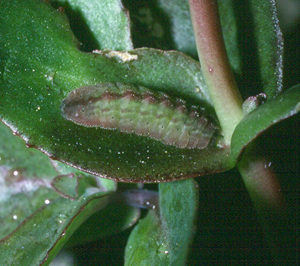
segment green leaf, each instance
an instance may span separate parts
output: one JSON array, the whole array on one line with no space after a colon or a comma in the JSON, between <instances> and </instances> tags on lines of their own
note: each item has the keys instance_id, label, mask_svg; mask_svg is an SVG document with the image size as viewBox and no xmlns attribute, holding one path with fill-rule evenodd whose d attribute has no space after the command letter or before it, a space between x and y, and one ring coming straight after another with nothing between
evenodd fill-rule
<instances>
[{"instance_id":1,"label":"green leaf","mask_svg":"<svg viewBox=\"0 0 300 266\"><path fill-rule=\"evenodd\" d=\"M174 49L172 35L172 27L169 18L168 14L159 6L159 1L145 1L125 0L122 1L127 9L128 9L130 14L131 32L133 44L135 48L146 47L156 48L164 50L169 50Z\"/></svg>"},{"instance_id":2,"label":"green leaf","mask_svg":"<svg viewBox=\"0 0 300 266\"><path fill-rule=\"evenodd\" d=\"M76 261L77 262L75 258L76 256L70 252L65 250L63 250L57 255L51 263L50 266L75 266L77 265Z\"/></svg>"},{"instance_id":3,"label":"green leaf","mask_svg":"<svg viewBox=\"0 0 300 266\"><path fill-rule=\"evenodd\" d=\"M242 72L242 68L241 47L242 47L239 43L239 34L238 29L239 31L237 20L237 16L239 12L235 12L237 11L236 5L238 1L234 0L222 0L218 1L218 5L223 36L227 53L229 60L232 69L236 75L240 75Z\"/></svg>"},{"instance_id":4,"label":"green leaf","mask_svg":"<svg viewBox=\"0 0 300 266\"><path fill-rule=\"evenodd\" d=\"M102 188L102 192L98 187L98 194L93 194L91 190L87 187L80 197L73 201L69 199L62 198L51 188L51 179L57 174L46 155L35 149L30 149L25 146L25 142L20 138L12 134L11 130L1 123L0 128L1 140L6 140L0 142L0 190L1 194L0 203L0 218L1 222L0 239L0 265L38 265L48 256L54 256L78 226L93 213L100 208L104 208L107 203L107 198L99 198L108 193L106 188ZM131 219L137 219L131 215ZM61 236L66 233L66 237Z\"/></svg>"},{"instance_id":5,"label":"green leaf","mask_svg":"<svg viewBox=\"0 0 300 266\"><path fill-rule=\"evenodd\" d=\"M156 3L153 1L140 1L137 3L134 1L126 0L124 5L129 9L133 26L132 29L133 40L136 47L151 47L166 50L178 50L198 60L197 51L191 19L188 1L184 0L175 0L171 1L165 0L160 0ZM218 2L220 11L222 28L227 51L231 65L236 73L241 73L241 61L238 40L238 31L233 2L232 0L224 0Z\"/></svg>"},{"instance_id":6,"label":"green leaf","mask_svg":"<svg viewBox=\"0 0 300 266\"><path fill-rule=\"evenodd\" d=\"M166 52L150 49L139 49L124 53L112 51L106 51L95 53L83 53L76 48L77 43L64 16L52 8L48 3L32 0L21 3L16 0L1 2L0 15L1 62L0 91L0 118L25 140L27 145L37 147L52 157L82 170L107 178L129 182L155 182L193 177L212 172L223 171L233 166L228 161L229 148L225 146L219 129L212 138L208 148L204 149L188 149L164 144L159 141L135 134L130 134L114 130L108 130L101 128L87 128L65 120L61 114L61 103L70 92L77 88L107 82L113 83L120 82L126 84L144 86L154 92L160 91L173 97L185 100L189 106L195 105L205 109L204 114L214 121L213 125L218 125L200 70L199 63L179 52ZM7 25L13 25L17 20L19 26L8 29Z\"/></svg>"},{"instance_id":7,"label":"green leaf","mask_svg":"<svg viewBox=\"0 0 300 266\"><path fill-rule=\"evenodd\" d=\"M277 95L282 91L283 73L283 38L281 30L279 26L279 22L277 17L276 2L275 0L252 0L250 4L250 11L252 15L254 36L256 44L256 49L258 57L258 65L261 82L262 91L270 98Z\"/></svg>"},{"instance_id":8,"label":"green leaf","mask_svg":"<svg viewBox=\"0 0 300 266\"><path fill-rule=\"evenodd\" d=\"M123 202L119 202L116 204L110 204L105 208L95 213L86 220L74 233L71 237L66 244L66 247L77 245L82 245L88 242L100 240L98 239L109 236L123 231L134 225L138 220L140 216L140 209L131 207Z\"/></svg>"},{"instance_id":9,"label":"green leaf","mask_svg":"<svg viewBox=\"0 0 300 266\"><path fill-rule=\"evenodd\" d=\"M57 173L50 162L49 157L44 154L38 150L26 147L25 142L18 136L13 135L13 134L9 127L0 122L0 164L2 168L1 175L5 172L4 167L8 175L12 178L10 182L12 183L22 178L22 176L26 176L28 178L39 178L41 179L55 176Z\"/></svg>"},{"instance_id":10,"label":"green leaf","mask_svg":"<svg viewBox=\"0 0 300 266\"><path fill-rule=\"evenodd\" d=\"M104 179L93 175L87 174L74 168L64 164L58 161L52 161L52 164L56 170L59 175L54 178L51 183L52 187L56 190L57 193L66 198L75 199L81 196L89 190L91 194L102 191L116 191L117 187L117 183L111 180Z\"/></svg>"},{"instance_id":11,"label":"green leaf","mask_svg":"<svg viewBox=\"0 0 300 266\"><path fill-rule=\"evenodd\" d=\"M248 98L252 94L257 94L264 92L270 98L281 92L282 88L283 54L283 40L277 17L276 5L274 0L253 0L249 1L223 0L218 2L220 16L223 35L229 60L232 68L236 76L240 91L244 98Z\"/></svg>"},{"instance_id":12,"label":"green leaf","mask_svg":"<svg viewBox=\"0 0 300 266\"><path fill-rule=\"evenodd\" d=\"M14 230L28 217L39 208L45 204L45 200L53 200L58 198L58 194L51 188L51 180L56 173L51 164L49 159L46 155L35 149L29 149L25 146L25 142L20 138L12 134L11 130L2 123L0 123L0 210L0 219L1 223L0 232L0 239L6 236Z\"/></svg>"},{"instance_id":13,"label":"green leaf","mask_svg":"<svg viewBox=\"0 0 300 266\"><path fill-rule=\"evenodd\" d=\"M61 248L72 234L87 217L96 211L106 206L108 197L104 197L107 192L103 192L87 197L83 197L73 201L69 199L59 198L51 202L47 202L31 216L21 224L19 228L0 242L0 251L1 255L0 260L1 265L48 265Z\"/></svg>"},{"instance_id":14,"label":"green leaf","mask_svg":"<svg viewBox=\"0 0 300 266\"><path fill-rule=\"evenodd\" d=\"M89 217L73 234L66 244L68 247L96 240L124 230L132 226L138 219L140 215L140 209L131 207L123 200L121 192L116 192L113 197L111 194L111 200L107 206ZM77 199L84 194L89 194L98 193L102 191L117 191L117 183L111 180L96 177L84 173L58 161L52 161L55 168L60 175L56 177L52 180L52 186L61 196L72 200Z\"/></svg>"},{"instance_id":15,"label":"green leaf","mask_svg":"<svg viewBox=\"0 0 300 266\"><path fill-rule=\"evenodd\" d=\"M35 149L27 148L24 141L20 138L12 134L11 130L0 122L0 139L5 141L0 141L0 219L1 223L0 232L0 248L1 252L0 259L0 265L31 265L35 261L41 261L43 257L50 249L55 255L68 238L60 238L59 233L56 234L53 230L61 231L67 229L69 237L79 225L98 209L106 206L107 199L92 201L97 203L87 203L97 197L116 191L116 186L115 182L86 174L56 161L52 163L60 174L52 180L57 174L46 155ZM122 202L114 202L107 207L91 216L86 223L81 226L79 231L68 241L68 245L74 245L93 240L121 231L131 226L139 218L140 210L126 205ZM26 242L36 235L41 238L29 246ZM86 205L94 206L89 212L83 211ZM42 235L46 238L55 234L53 239L42 240ZM34 254L23 262L27 253ZM23 246L18 249L14 241ZM13 255L17 249L18 259ZM52 202L57 202L57 207L53 207ZM31 253L39 246L35 254ZM49 222L44 225L44 219ZM60 198L60 194L67 199ZM54 186L59 194L54 191ZM62 219L67 221L62 224ZM39 241L43 242L41 247ZM52 216L47 220L48 215ZM23 237L28 239L23 241ZM77 216L81 218L78 221Z\"/></svg>"},{"instance_id":16,"label":"green leaf","mask_svg":"<svg viewBox=\"0 0 300 266\"><path fill-rule=\"evenodd\" d=\"M122 51L129 50L133 48L131 39L130 28L129 14L124 8L120 0L107 0L103 1L93 0L88 1L82 0L59 0L51 2L58 2L58 5L64 7L68 16L71 20L70 22L73 29L81 42L83 42L83 45L87 45L87 36L88 32L91 36L90 42L95 42L95 46L99 49L109 49ZM86 31L82 31L84 25L86 25L87 29Z\"/></svg>"},{"instance_id":17,"label":"green leaf","mask_svg":"<svg viewBox=\"0 0 300 266\"><path fill-rule=\"evenodd\" d=\"M231 66L236 76L242 95L246 98L253 94L264 92L270 97L277 95L282 90L283 38L278 24L277 13L274 0L265 1L261 0L241 1L223 0L218 2L220 16L223 35L227 52ZM131 0L126 0L125 5L130 11L133 23L132 34L135 47L152 47L167 50L175 49L183 52L197 59L197 50L195 44L188 3L188 1L182 0L175 0L171 2L167 0L160 0L155 3L152 1L141 1L133 4Z\"/></svg>"},{"instance_id":18,"label":"green leaf","mask_svg":"<svg viewBox=\"0 0 300 266\"><path fill-rule=\"evenodd\" d=\"M158 8L164 11L161 15L168 18L169 22L160 24L164 27L164 32L168 33L169 31L171 41L168 42L173 46L168 49L175 49L191 56L194 58L198 59L197 47L196 47L194 34L191 20L189 4L187 0L175 0L171 1L167 0L158 0ZM222 31L228 56L231 66L236 74L241 74L242 69L241 54L238 35L238 28L235 9L234 1L230 0L223 0L218 2ZM160 22L156 20L152 24ZM152 47L151 45L147 45L147 47ZM169 25L170 29L167 29Z\"/></svg>"},{"instance_id":19,"label":"green leaf","mask_svg":"<svg viewBox=\"0 0 300 266\"><path fill-rule=\"evenodd\" d=\"M252 94L258 94L263 92L270 98L281 92L282 87L283 51L283 40L277 17L277 13L275 0L264 0L238 1L229 0L225 1L219 1L219 6L223 33L231 65L234 71L237 75L237 79L239 87L244 98L248 98Z\"/></svg>"},{"instance_id":20,"label":"green leaf","mask_svg":"<svg viewBox=\"0 0 300 266\"><path fill-rule=\"evenodd\" d=\"M194 180L190 179L188 180L159 184L160 199L159 204L154 210L149 211L148 215L144 219L140 221L131 234L126 247L125 254L125 265L184 265L187 255L189 245L192 239L197 208L198 200L198 191L197 186Z\"/></svg>"},{"instance_id":21,"label":"green leaf","mask_svg":"<svg viewBox=\"0 0 300 266\"><path fill-rule=\"evenodd\" d=\"M231 147L231 160L237 161L246 147L256 138L263 132L273 125L294 115L300 112L300 85L298 85L281 94L275 98L271 99L248 114L244 118L237 126L235 130L232 138Z\"/></svg>"},{"instance_id":22,"label":"green leaf","mask_svg":"<svg viewBox=\"0 0 300 266\"><path fill-rule=\"evenodd\" d=\"M160 0L156 3L153 1L139 1L139 3L131 3L134 1L126 0L125 5L130 11L133 26L132 33L135 47L150 47L168 50L177 50L189 55L198 60L197 51L191 19L188 1L184 0L175 0L171 1L165 0ZM222 30L224 35L225 43L230 62L235 72L240 74L241 70L241 61L238 41L238 29L234 9L234 5L232 0L224 0L218 2L221 18Z\"/></svg>"},{"instance_id":23,"label":"green leaf","mask_svg":"<svg viewBox=\"0 0 300 266\"><path fill-rule=\"evenodd\" d=\"M165 0L158 0L158 7L164 11L163 15L168 17L170 22L170 28L169 32L173 43L172 49L175 49L191 56L194 58L197 58L197 51L191 19L188 1L184 0L175 0L171 1ZM167 31L166 24L161 25L166 28L163 30Z\"/></svg>"}]
</instances>

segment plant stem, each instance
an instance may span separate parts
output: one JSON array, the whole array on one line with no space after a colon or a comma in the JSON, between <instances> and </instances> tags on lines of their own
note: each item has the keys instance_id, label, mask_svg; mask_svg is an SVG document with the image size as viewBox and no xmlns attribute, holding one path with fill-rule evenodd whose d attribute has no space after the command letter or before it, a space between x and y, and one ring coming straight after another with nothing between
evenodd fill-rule
<instances>
[{"instance_id":1,"label":"plant stem","mask_svg":"<svg viewBox=\"0 0 300 266\"><path fill-rule=\"evenodd\" d=\"M242 99L237 87L228 59L223 39L218 10L217 0L189 0L191 14L199 58L204 77L217 115L219 119L223 132L225 141L230 145L232 135L236 126L243 117L242 104ZM242 159L238 165L239 170L258 214L268 243L274 260L274 265L296 265L296 260L290 264L291 256L298 253L295 250L296 237L290 233L296 231L290 228L293 226L285 205L278 181L274 171L269 166L269 161L263 156L259 155L263 153L257 150L254 144L251 149L248 147Z\"/></svg>"},{"instance_id":2,"label":"plant stem","mask_svg":"<svg viewBox=\"0 0 300 266\"><path fill-rule=\"evenodd\" d=\"M236 126L243 117L242 104L242 99L237 87L228 59L222 34L217 3L217 0L189 0L189 2L195 37L199 58L203 73L215 110L221 125L226 143L230 145L232 135Z\"/></svg>"},{"instance_id":3,"label":"plant stem","mask_svg":"<svg viewBox=\"0 0 300 266\"><path fill-rule=\"evenodd\" d=\"M238 165L238 169L242 175L245 185L254 203L256 209L261 210L266 210L264 209L273 210L279 212L284 209L283 198L281 194L280 184L277 179L275 172L268 165L271 163L264 159L255 159L244 158Z\"/></svg>"},{"instance_id":4,"label":"plant stem","mask_svg":"<svg viewBox=\"0 0 300 266\"><path fill-rule=\"evenodd\" d=\"M249 149L238 165L238 167L244 182L258 215L261 224L272 256L274 261L272 265L296 265L297 249L295 244L297 242L293 227L293 220L292 215L289 215L280 187L280 184L274 171L270 165L270 161L258 156L259 152L257 149Z\"/></svg>"}]
</instances>

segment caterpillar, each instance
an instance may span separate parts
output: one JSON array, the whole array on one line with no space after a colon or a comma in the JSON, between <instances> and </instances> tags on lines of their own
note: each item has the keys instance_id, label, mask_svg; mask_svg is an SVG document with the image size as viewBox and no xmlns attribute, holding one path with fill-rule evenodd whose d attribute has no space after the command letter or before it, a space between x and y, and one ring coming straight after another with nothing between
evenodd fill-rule
<instances>
[{"instance_id":1,"label":"caterpillar","mask_svg":"<svg viewBox=\"0 0 300 266\"><path fill-rule=\"evenodd\" d=\"M206 115L203 107L193 105L188 106L185 100L168 95L164 92L150 90L142 86L127 85L122 83L99 83L101 84L81 87L70 92L68 96L62 101L61 108L61 113L64 118L82 126L89 127L98 127L109 130L118 130L121 132L134 134L154 139L160 141L165 144L175 146L179 148L198 149L203 149L207 147L217 129L216 123Z\"/></svg>"}]
</instances>

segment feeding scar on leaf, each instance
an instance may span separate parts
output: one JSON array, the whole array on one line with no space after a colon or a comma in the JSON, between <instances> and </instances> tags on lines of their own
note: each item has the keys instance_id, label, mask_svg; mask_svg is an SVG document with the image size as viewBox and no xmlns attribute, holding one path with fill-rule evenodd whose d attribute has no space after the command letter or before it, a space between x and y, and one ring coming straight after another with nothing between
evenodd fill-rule
<instances>
[{"instance_id":1,"label":"feeding scar on leaf","mask_svg":"<svg viewBox=\"0 0 300 266\"><path fill-rule=\"evenodd\" d=\"M204 107L192 105L188 105L186 101L182 99L168 95L164 92L160 91L153 91L144 87L131 85L120 83L101 83L99 84L81 87L70 92L68 96L63 101L61 105L61 113L64 118L82 126L89 127L98 127L109 130L118 130L122 132L146 137L160 141L165 144L175 146L179 148L196 149L203 149L207 147L218 128L215 122L207 115Z\"/></svg>"}]
</instances>

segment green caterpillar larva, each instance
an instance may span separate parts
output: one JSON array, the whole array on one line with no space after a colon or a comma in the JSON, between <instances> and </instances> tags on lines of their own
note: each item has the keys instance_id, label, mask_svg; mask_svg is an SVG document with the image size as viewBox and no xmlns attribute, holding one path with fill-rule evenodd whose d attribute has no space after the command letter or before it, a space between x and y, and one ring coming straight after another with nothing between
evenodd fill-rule
<instances>
[{"instance_id":1,"label":"green caterpillar larva","mask_svg":"<svg viewBox=\"0 0 300 266\"><path fill-rule=\"evenodd\" d=\"M98 127L110 130L118 130L125 133L130 133L151 138L162 142L165 144L175 146L179 148L198 149L202 149L206 148L215 132L217 128L213 122L204 114L203 108L194 105L188 107L185 100L170 96L163 92L153 91L141 86L126 85L121 83L102 83L95 85L82 87L72 91L62 103L61 110L63 117L77 124L87 127Z\"/></svg>"}]
</instances>

